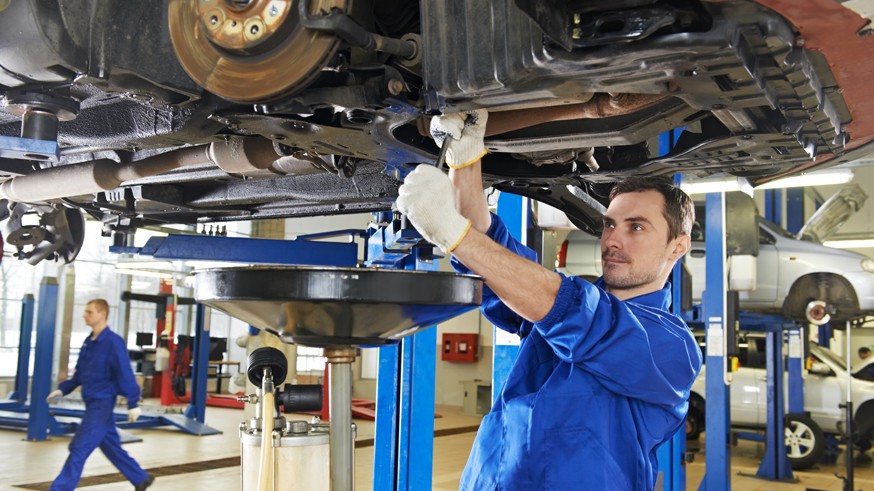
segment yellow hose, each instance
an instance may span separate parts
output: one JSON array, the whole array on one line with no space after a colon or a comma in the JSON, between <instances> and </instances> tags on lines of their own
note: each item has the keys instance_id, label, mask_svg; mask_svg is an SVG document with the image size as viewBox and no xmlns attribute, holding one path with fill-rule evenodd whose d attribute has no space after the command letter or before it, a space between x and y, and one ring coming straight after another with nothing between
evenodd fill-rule
<instances>
[{"instance_id":1,"label":"yellow hose","mask_svg":"<svg viewBox=\"0 0 874 491\"><path fill-rule=\"evenodd\" d=\"M271 392L265 392L261 400L262 412L262 433L260 463L258 479L258 491L273 491L273 467L274 469L273 456L272 437L274 416L273 412L274 408L274 394Z\"/></svg>"}]
</instances>

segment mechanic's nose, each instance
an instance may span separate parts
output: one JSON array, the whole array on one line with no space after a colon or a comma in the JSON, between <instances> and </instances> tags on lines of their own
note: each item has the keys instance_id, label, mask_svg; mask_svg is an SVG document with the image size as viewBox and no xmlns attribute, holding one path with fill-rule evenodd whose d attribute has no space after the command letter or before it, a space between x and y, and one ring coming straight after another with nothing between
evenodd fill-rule
<instances>
[{"instance_id":1,"label":"mechanic's nose","mask_svg":"<svg viewBox=\"0 0 874 491\"><path fill-rule=\"evenodd\" d=\"M621 247L621 241L618 233L614 230L605 230L602 234L601 239L602 247L605 249L616 249Z\"/></svg>"}]
</instances>

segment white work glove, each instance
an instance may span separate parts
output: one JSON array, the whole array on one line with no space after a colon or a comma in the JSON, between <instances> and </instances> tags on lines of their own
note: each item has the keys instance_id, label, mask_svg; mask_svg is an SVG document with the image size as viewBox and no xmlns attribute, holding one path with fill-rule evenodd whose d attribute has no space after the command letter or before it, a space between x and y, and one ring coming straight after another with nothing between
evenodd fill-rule
<instances>
[{"instance_id":1,"label":"white work glove","mask_svg":"<svg viewBox=\"0 0 874 491\"><path fill-rule=\"evenodd\" d=\"M432 118L430 125L430 132L436 143L442 148L447 138L451 138L451 142L446 154L446 162L452 169L459 169L470 165L474 163L487 153L483 141L488 117L488 113L484 108L479 110L448 114Z\"/></svg>"},{"instance_id":2,"label":"white work glove","mask_svg":"<svg viewBox=\"0 0 874 491\"><path fill-rule=\"evenodd\" d=\"M445 252L451 253L467 234L471 226L471 222L457 211L454 204L454 193L450 179L441 171L430 165L423 164L418 166L405 178L405 182L399 189L397 204L399 211L405 214L425 239L436 245Z\"/></svg>"},{"instance_id":3,"label":"white work glove","mask_svg":"<svg viewBox=\"0 0 874 491\"><path fill-rule=\"evenodd\" d=\"M46 400L47 404L52 402L52 400L60 398L64 395L62 391L60 390L54 390L47 396Z\"/></svg>"},{"instance_id":4,"label":"white work glove","mask_svg":"<svg viewBox=\"0 0 874 491\"><path fill-rule=\"evenodd\" d=\"M141 415L142 411L140 407L136 407L128 410L128 422L135 422Z\"/></svg>"}]
</instances>

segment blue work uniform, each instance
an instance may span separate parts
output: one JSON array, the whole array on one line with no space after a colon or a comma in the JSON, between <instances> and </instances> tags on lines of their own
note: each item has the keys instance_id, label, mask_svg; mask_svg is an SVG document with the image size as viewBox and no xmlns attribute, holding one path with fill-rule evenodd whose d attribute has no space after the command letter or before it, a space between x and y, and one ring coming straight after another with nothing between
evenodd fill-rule
<instances>
[{"instance_id":1,"label":"blue work uniform","mask_svg":"<svg viewBox=\"0 0 874 491\"><path fill-rule=\"evenodd\" d=\"M690 330L681 319L667 311L671 298L670 283L660 290L623 301L604 291L602 278L593 284L581 279L563 277L558 295L549 313L538 323L527 322L511 310L486 286L483 293L483 313L499 328L522 336L521 347L498 400L482 422L461 479L461 490L653 490L658 472L656 449L684 425L690 389L702 365L701 353ZM493 215L488 237L524 258L535 260L537 254L511 237L501 220ZM455 259L452 263L459 272L471 271Z\"/></svg>"},{"instance_id":2,"label":"blue work uniform","mask_svg":"<svg viewBox=\"0 0 874 491\"><path fill-rule=\"evenodd\" d=\"M60 473L50 487L50 491L74 490L79 482L84 465L89 455L98 447L132 484L137 485L145 481L148 475L122 447L116 428L113 413L118 394L126 396L130 410L137 407L141 392L131 368L126 345L123 339L107 327L93 341L89 335L81 348L73 377L58 384L65 396L80 386L83 400L86 406L85 413L69 446L70 453Z\"/></svg>"}]
</instances>

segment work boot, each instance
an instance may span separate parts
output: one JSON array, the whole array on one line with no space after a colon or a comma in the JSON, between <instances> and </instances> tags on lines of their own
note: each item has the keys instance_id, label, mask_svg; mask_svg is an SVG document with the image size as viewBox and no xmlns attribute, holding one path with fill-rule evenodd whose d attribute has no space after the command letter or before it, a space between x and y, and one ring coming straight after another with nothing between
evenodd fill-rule
<instances>
[{"instance_id":1,"label":"work boot","mask_svg":"<svg viewBox=\"0 0 874 491\"><path fill-rule=\"evenodd\" d=\"M151 474L148 474L146 479L142 482L139 484L135 486L135 491L144 491L152 485L155 480L155 476Z\"/></svg>"}]
</instances>

